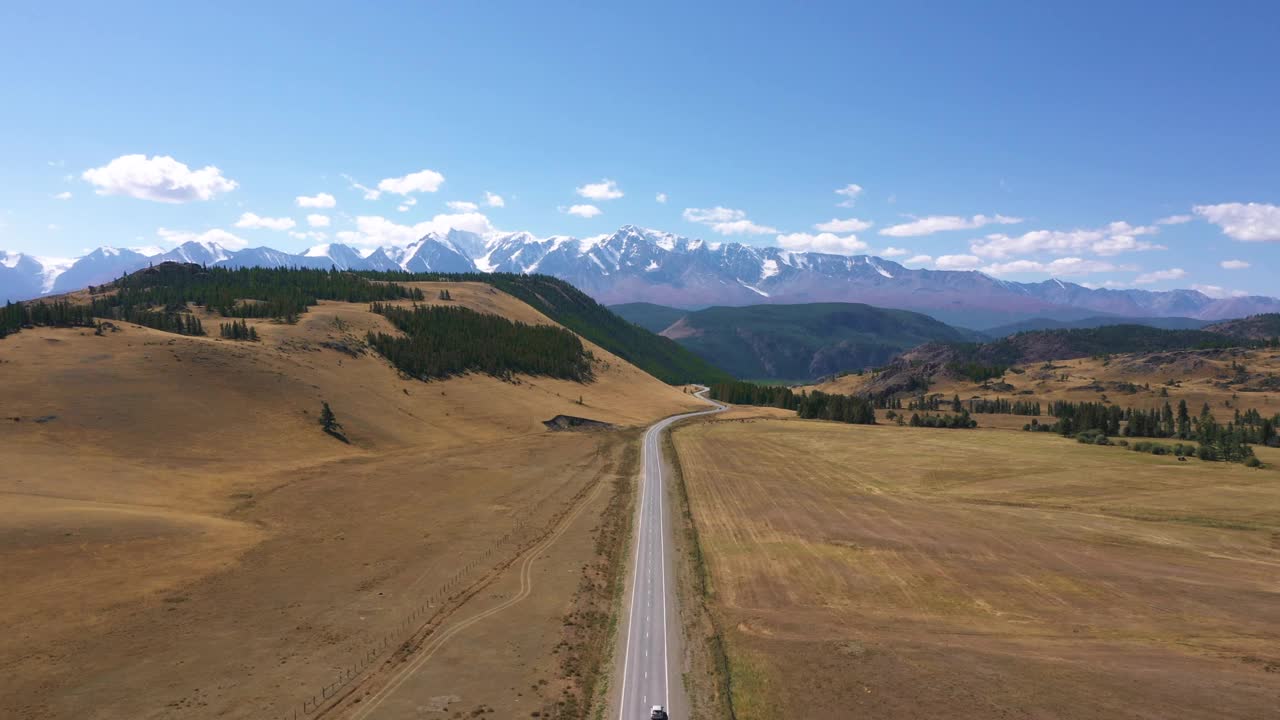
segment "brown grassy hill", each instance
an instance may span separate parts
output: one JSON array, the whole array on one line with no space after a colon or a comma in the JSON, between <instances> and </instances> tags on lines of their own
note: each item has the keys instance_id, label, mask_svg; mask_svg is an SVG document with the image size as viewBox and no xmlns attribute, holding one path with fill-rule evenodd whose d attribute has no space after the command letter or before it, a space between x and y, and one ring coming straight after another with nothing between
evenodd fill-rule
<instances>
[{"instance_id":1,"label":"brown grassy hill","mask_svg":"<svg viewBox=\"0 0 1280 720\"><path fill-rule=\"evenodd\" d=\"M940 393L946 397L1031 400L1103 401L1126 407L1147 409L1185 400L1194 411L1207 402L1219 418L1229 418L1237 407L1243 411L1253 407L1266 416L1280 412L1280 350L1234 348L1142 353L1031 362L1014 365L998 377L979 382L934 365L937 369L929 373L923 363L915 369L929 379L928 393ZM875 393L906 385L911 375L902 372L846 375L812 387L825 392L852 394ZM997 416L981 415L978 420L985 426L999 423ZM1020 428L1027 418L1010 417L1007 423Z\"/></svg>"},{"instance_id":2,"label":"brown grassy hill","mask_svg":"<svg viewBox=\"0 0 1280 720\"><path fill-rule=\"evenodd\" d=\"M262 717L287 714L385 638L424 621L421 610L455 575L454 590L491 577L501 587L501 568L529 543L574 517L561 543L548 549L541 573L577 572L592 561L593 535L615 492L609 479L629 474L634 435L625 431L550 433L540 422L558 414L585 416L622 426L640 426L699 403L591 344L597 380L588 384L523 376L510 383L477 374L429 383L408 379L363 346L367 329L394 330L364 305L323 302L292 324L249 320L263 339L257 343L173 335L122 322L98 337L90 329L29 329L0 341L0 422L5 450L0 479L6 511L0 522L0 629L0 716L32 718ZM454 689L471 702L511 710L510 683L543 684L547 694L568 690L552 648L563 640L560 620L575 601L578 584L534 575L545 594L498 617L471 642L477 649L502 647L513 626L522 628L520 652L548 661L499 663L484 681L458 677ZM447 286L457 305L531 323L551 323L534 309L481 283L420 284L430 299ZM330 403L352 444L346 445L321 432L317 418L323 400ZM408 685L404 691L415 702L441 693ZM219 318L204 315L206 327L216 330ZM527 693L521 707L537 701L538 693ZM591 512L566 515L587 502Z\"/></svg>"},{"instance_id":3,"label":"brown grassy hill","mask_svg":"<svg viewBox=\"0 0 1280 720\"><path fill-rule=\"evenodd\" d=\"M1223 321L1206 327L1205 330L1236 337L1257 340L1269 340L1280 337L1280 314L1276 313L1254 315L1246 318Z\"/></svg>"}]
</instances>

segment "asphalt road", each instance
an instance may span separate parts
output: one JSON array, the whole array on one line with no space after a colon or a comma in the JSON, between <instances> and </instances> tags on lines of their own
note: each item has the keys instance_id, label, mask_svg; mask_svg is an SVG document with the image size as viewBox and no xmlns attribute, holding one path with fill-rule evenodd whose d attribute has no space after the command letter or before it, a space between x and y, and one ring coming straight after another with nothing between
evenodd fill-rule
<instances>
[{"instance_id":1,"label":"asphalt road","mask_svg":"<svg viewBox=\"0 0 1280 720\"><path fill-rule=\"evenodd\" d=\"M664 429L680 419L723 411L723 405L712 409L665 418L648 429L643 440L643 457L633 573L626 615L626 638L621 669L619 720L648 720L653 705L665 705L672 720L682 720L687 705L683 697L683 685L677 672L673 680L670 663L679 661L680 630L676 614L676 597L670 552L670 522L666 510L661 437Z\"/></svg>"}]
</instances>

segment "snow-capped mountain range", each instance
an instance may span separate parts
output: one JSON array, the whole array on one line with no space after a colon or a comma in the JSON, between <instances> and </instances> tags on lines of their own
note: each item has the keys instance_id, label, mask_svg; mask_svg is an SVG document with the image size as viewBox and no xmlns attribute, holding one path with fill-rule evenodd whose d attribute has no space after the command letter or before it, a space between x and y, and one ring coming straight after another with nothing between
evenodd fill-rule
<instances>
[{"instance_id":1,"label":"snow-capped mountain range","mask_svg":"<svg viewBox=\"0 0 1280 720\"><path fill-rule=\"evenodd\" d=\"M1213 298L1194 290L1161 291L1094 289L1056 279L1032 284L1001 280L979 272L912 269L886 259L865 255L850 256L711 242L626 225L613 234L588 238L557 236L540 238L526 232L483 235L457 230L425 236L406 247L385 247L362 251L343 244L318 245L299 255L262 247L231 251L213 243L190 242L152 257L132 250L102 247L74 261L43 261L33 256L0 252L0 301L28 299L102 283L152 264L171 260L229 267L302 267L352 270L543 273L566 280L606 304L642 301L687 308L768 303L853 302L925 312L955 325L979 328L1038 316L1066 320L1102 314L1135 317L1188 317L1213 320L1280 311L1280 300L1261 296Z\"/></svg>"}]
</instances>

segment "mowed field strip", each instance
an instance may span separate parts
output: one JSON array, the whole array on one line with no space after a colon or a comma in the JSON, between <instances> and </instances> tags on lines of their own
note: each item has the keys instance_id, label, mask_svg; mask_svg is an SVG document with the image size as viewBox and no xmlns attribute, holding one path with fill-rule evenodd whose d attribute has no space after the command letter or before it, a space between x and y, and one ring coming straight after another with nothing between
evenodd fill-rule
<instances>
[{"instance_id":1,"label":"mowed field strip","mask_svg":"<svg viewBox=\"0 0 1280 720\"><path fill-rule=\"evenodd\" d=\"M936 430L766 419L691 422L673 433L710 577L711 605L725 636L737 718L1018 717L1259 718L1275 712L1280 682L1280 472L1218 463L1184 462L1030 433L989 430Z\"/></svg>"}]
</instances>

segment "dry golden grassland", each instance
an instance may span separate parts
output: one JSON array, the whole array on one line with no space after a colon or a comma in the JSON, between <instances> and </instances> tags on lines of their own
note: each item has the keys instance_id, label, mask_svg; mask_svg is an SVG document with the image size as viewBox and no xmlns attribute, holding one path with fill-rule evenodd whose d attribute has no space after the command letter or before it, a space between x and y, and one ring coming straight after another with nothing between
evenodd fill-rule
<instances>
[{"instance_id":1,"label":"dry golden grassland","mask_svg":"<svg viewBox=\"0 0 1280 720\"><path fill-rule=\"evenodd\" d=\"M403 378L380 357L360 351L365 331L391 327L361 304L321 303L294 325L253 321L262 343L217 339L217 317L203 317L214 337L181 337L123 323L100 337L78 329L29 329L0 342L0 498L0 718L262 718L289 715L388 636L399 639L407 617L427 601L437 603L408 624L416 631L439 609L442 584L462 573L449 593L476 590L440 627L501 604L506 608L454 636L370 717L415 716L443 704L449 715L486 706L504 717L525 716L573 695L581 678L567 677L561 658L583 637L564 619L584 602L579 587L606 549L593 540L634 466L634 431L549 433L540 421L564 412L633 428L701 404L596 347L597 381L589 384L526 377L510 383L479 375L428 383ZM482 284L421 284L430 299L447 286L456 304L531 322L550 322L533 309ZM352 444L346 445L319 431L320 401L329 401ZM529 564L524 550L551 537ZM349 700L377 691L374 681Z\"/></svg>"},{"instance_id":2,"label":"dry golden grassland","mask_svg":"<svg viewBox=\"0 0 1280 720\"><path fill-rule=\"evenodd\" d=\"M710 604L726 644L736 718L881 718L1261 718L1275 714L1280 680L1280 471L1145 455L1046 435L995 430L940 430L765 419L745 422L695 421L672 433L710 578ZM1264 447L1258 453L1267 463L1280 463L1280 453Z\"/></svg>"},{"instance_id":3,"label":"dry golden grassland","mask_svg":"<svg viewBox=\"0 0 1280 720\"><path fill-rule=\"evenodd\" d=\"M965 379L942 382L930 387L929 393L941 393L948 398L956 395L965 400L976 397L1050 401L1107 401L1123 407L1150 408L1169 402L1176 407L1179 400L1186 400L1194 415L1207 402L1221 421L1229 419L1236 408L1243 410L1254 408L1268 416L1280 412L1280 354L1274 350L1224 350L1186 351L1090 358L1024 364L1005 374L1003 380L981 385ZM859 392L871 378L871 373L844 376L813 387L824 392L852 394Z\"/></svg>"}]
</instances>

